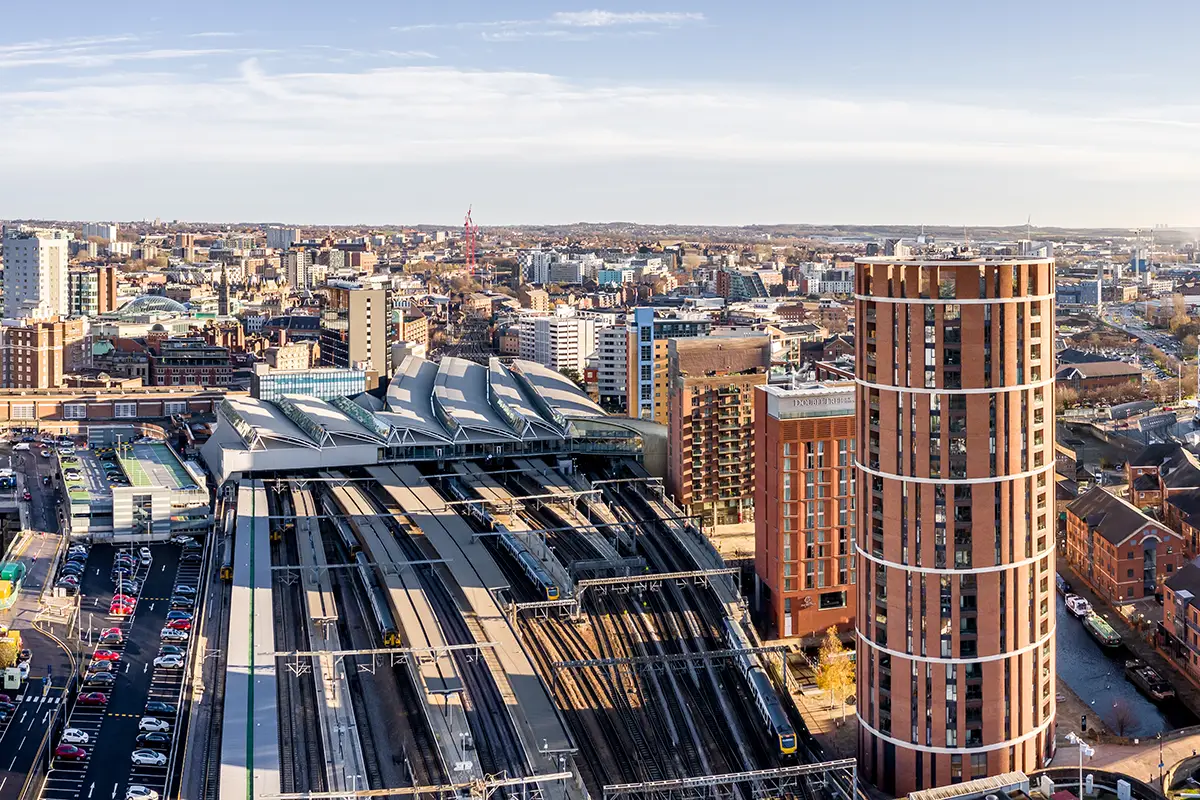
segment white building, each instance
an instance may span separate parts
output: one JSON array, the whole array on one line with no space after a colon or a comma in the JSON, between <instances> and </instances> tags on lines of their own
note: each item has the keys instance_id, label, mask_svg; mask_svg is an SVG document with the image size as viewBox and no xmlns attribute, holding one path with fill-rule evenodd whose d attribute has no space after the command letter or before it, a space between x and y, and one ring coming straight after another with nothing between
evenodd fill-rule
<instances>
[{"instance_id":1,"label":"white building","mask_svg":"<svg viewBox=\"0 0 1200 800\"><path fill-rule=\"evenodd\" d=\"M312 288L316 281L314 252L307 250L290 250L282 255L283 272L288 283L293 289L300 290Z\"/></svg>"},{"instance_id":2,"label":"white building","mask_svg":"<svg viewBox=\"0 0 1200 800\"><path fill-rule=\"evenodd\" d=\"M599 401L603 407L613 409L623 409L626 405L627 340L628 334L626 325L622 323L600 328L597 333L597 377Z\"/></svg>"},{"instance_id":3,"label":"white building","mask_svg":"<svg viewBox=\"0 0 1200 800\"><path fill-rule=\"evenodd\" d=\"M82 237L85 241L91 237L97 237L108 242L113 242L117 240L118 233L118 229L117 225L108 223L84 223L82 227Z\"/></svg>"},{"instance_id":4,"label":"white building","mask_svg":"<svg viewBox=\"0 0 1200 800\"><path fill-rule=\"evenodd\" d=\"M557 371L565 369L573 370L582 378L586 360L595 351L596 335L596 324L594 320L575 317L542 317L524 321L519 330L519 350L521 358L541 364Z\"/></svg>"},{"instance_id":5,"label":"white building","mask_svg":"<svg viewBox=\"0 0 1200 800\"><path fill-rule=\"evenodd\" d=\"M68 252L69 234L62 231L10 231L3 240L4 260L3 286L4 290L3 317L8 318L48 318L67 315L69 308L68 275Z\"/></svg>"},{"instance_id":6,"label":"white building","mask_svg":"<svg viewBox=\"0 0 1200 800\"><path fill-rule=\"evenodd\" d=\"M266 228L266 247L271 248L285 250L293 246L296 242L300 240L300 230L293 228L285 228L277 226L270 226Z\"/></svg>"}]
</instances>

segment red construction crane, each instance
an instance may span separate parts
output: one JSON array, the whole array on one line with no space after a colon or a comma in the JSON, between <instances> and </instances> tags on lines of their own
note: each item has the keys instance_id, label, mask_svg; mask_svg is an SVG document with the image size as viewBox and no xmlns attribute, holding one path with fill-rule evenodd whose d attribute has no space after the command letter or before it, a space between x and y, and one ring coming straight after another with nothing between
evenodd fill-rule
<instances>
[{"instance_id":1,"label":"red construction crane","mask_svg":"<svg viewBox=\"0 0 1200 800\"><path fill-rule=\"evenodd\" d=\"M466 256L466 265L469 274L474 275L476 272L476 246L477 226L473 224L471 213L473 206L470 206L465 217L464 228L464 245Z\"/></svg>"}]
</instances>

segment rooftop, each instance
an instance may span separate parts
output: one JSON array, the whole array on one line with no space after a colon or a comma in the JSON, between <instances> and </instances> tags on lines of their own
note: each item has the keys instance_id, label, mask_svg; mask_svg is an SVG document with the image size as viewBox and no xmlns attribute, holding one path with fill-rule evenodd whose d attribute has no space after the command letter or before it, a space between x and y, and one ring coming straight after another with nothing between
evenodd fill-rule
<instances>
[{"instance_id":1,"label":"rooftop","mask_svg":"<svg viewBox=\"0 0 1200 800\"><path fill-rule=\"evenodd\" d=\"M1128 502L1096 486L1070 504L1066 509L1072 514L1086 523L1089 529L1099 532L1105 539L1114 544L1120 544L1146 525L1154 523L1153 519L1144 514Z\"/></svg>"}]
</instances>

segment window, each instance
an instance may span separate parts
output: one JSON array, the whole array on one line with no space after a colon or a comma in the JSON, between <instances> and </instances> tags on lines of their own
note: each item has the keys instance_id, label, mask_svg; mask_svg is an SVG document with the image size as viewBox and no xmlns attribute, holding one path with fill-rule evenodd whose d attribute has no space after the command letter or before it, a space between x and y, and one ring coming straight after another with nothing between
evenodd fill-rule
<instances>
[{"instance_id":1,"label":"window","mask_svg":"<svg viewBox=\"0 0 1200 800\"><path fill-rule=\"evenodd\" d=\"M133 418L137 416L137 406L136 402L132 403L114 403L114 417L119 418Z\"/></svg>"},{"instance_id":2,"label":"window","mask_svg":"<svg viewBox=\"0 0 1200 800\"><path fill-rule=\"evenodd\" d=\"M35 418L35 408L34 404L13 404L11 407L11 415L13 419L26 420L31 420Z\"/></svg>"},{"instance_id":3,"label":"window","mask_svg":"<svg viewBox=\"0 0 1200 800\"><path fill-rule=\"evenodd\" d=\"M63 407L63 415L65 419L82 419L86 418L87 412L87 408L86 404L65 404Z\"/></svg>"},{"instance_id":4,"label":"window","mask_svg":"<svg viewBox=\"0 0 1200 800\"><path fill-rule=\"evenodd\" d=\"M164 415L169 416L187 413L188 405L186 401L168 401L164 403Z\"/></svg>"},{"instance_id":5,"label":"window","mask_svg":"<svg viewBox=\"0 0 1200 800\"><path fill-rule=\"evenodd\" d=\"M846 592L826 592L819 595L819 608L823 610L827 609L840 608L845 607L846 603Z\"/></svg>"}]
</instances>

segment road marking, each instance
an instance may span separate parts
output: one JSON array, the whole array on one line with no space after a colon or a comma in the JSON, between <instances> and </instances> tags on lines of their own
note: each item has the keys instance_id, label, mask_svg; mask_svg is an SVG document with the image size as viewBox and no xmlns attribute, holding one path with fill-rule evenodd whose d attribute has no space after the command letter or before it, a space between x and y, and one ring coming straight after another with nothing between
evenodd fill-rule
<instances>
[{"instance_id":1,"label":"road marking","mask_svg":"<svg viewBox=\"0 0 1200 800\"><path fill-rule=\"evenodd\" d=\"M114 784L111 797L115 798L117 790L117 787L115 783Z\"/></svg>"},{"instance_id":2,"label":"road marking","mask_svg":"<svg viewBox=\"0 0 1200 800\"><path fill-rule=\"evenodd\" d=\"M14 756L9 768L10 772L13 768L18 757L19 756ZM2 784L0 784L0 787L2 787Z\"/></svg>"},{"instance_id":3,"label":"road marking","mask_svg":"<svg viewBox=\"0 0 1200 800\"><path fill-rule=\"evenodd\" d=\"M27 715L27 712L23 712L23 713L18 723L19 724L23 724L25 719Z\"/></svg>"},{"instance_id":4,"label":"road marking","mask_svg":"<svg viewBox=\"0 0 1200 800\"><path fill-rule=\"evenodd\" d=\"M44 716L42 722L43 724L47 724L50 714L48 711Z\"/></svg>"},{"instance_id":5,"label":"road marking","mask_svg":"<svg viewBox=\"0 0 1200 800\"><path fill-rule=\"evenodd\" d=\"M28 736L24 737L23 737L17 748L19 750L22 748L27 737Z\"/></svg>"},{"instance_id":6,"label":"road marking","mask_svg":"<svg viewBox=\"0 0 1200 800\"><path fill-rule=\"evenodd\" d=\"M148 668L148 664L144 664L143 673L145 674Z\"/></svg>"},{"instance_id":7,"label":"road marking","mask_svg":"<svg viewBox=\"0 0 1200 800\"><path fill-rule=\"evenodd\" d=\"M92 795L94 791L95 785L95 784L94 780L89 789L88 795L89 799Z\"/></svg>"}]
</instances>

